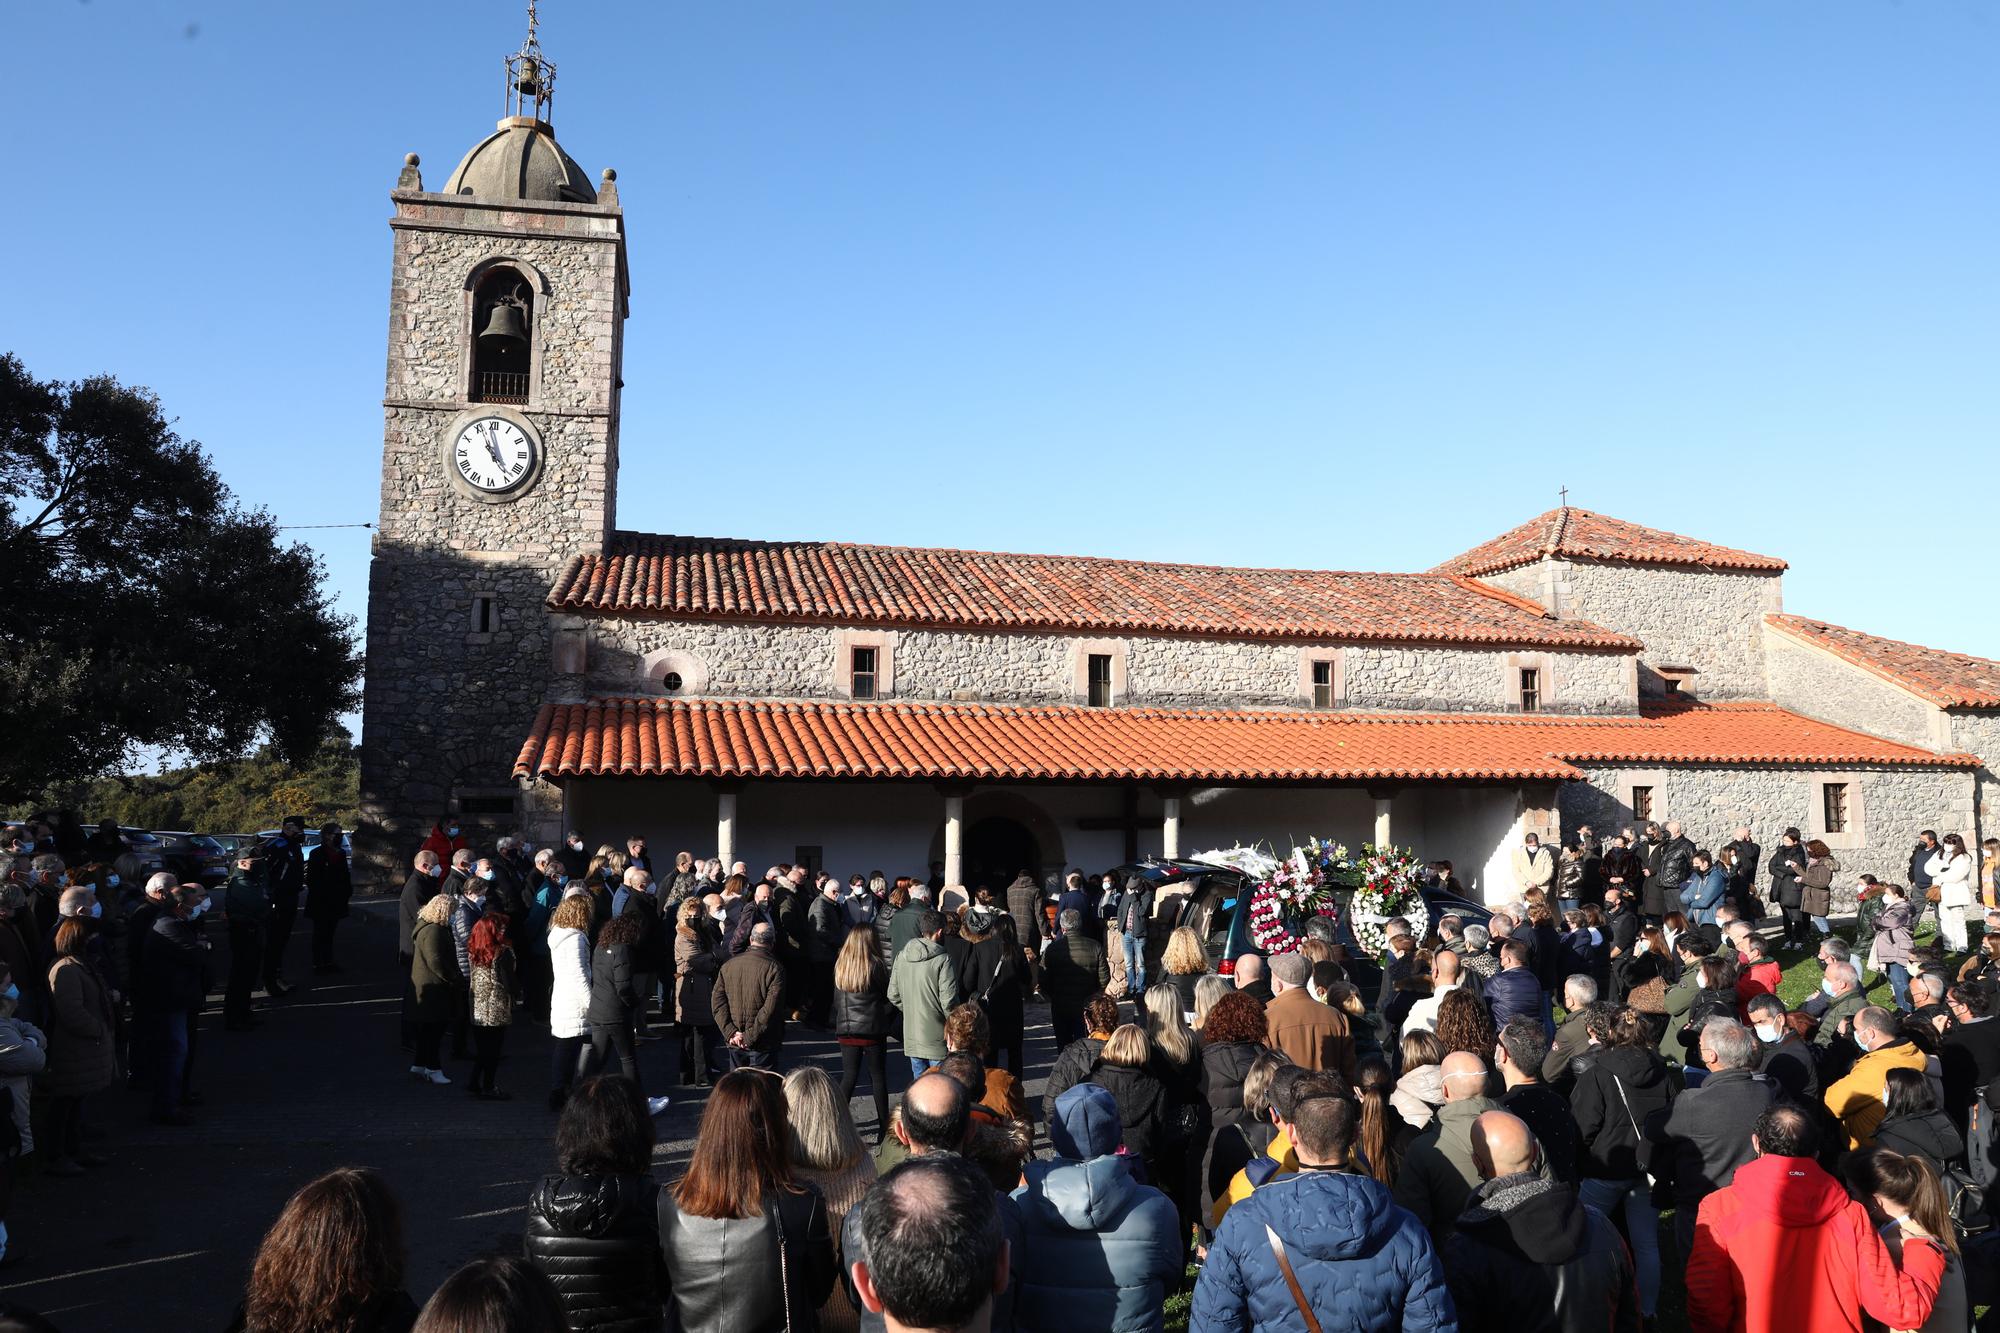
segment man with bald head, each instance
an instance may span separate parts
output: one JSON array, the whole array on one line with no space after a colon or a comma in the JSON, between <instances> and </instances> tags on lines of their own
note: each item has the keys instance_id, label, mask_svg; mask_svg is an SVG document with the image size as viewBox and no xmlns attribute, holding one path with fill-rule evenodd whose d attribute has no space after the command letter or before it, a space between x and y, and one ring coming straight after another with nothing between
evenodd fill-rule
<instances>
[{"instance_id":1,"label":"man with bald head","mask_svg":"<svg viewBox=\"0 0 2000 1333\"><path fill-rule=\"evenodd\" d=\"M1481 1114L1497 1109L1497 1104L1485 1095L1489 1072L1482 1057L1466 1052L1452 1052L1442 1063L1442 1084L1445 1100L1429 1127L1410 1145L1394 1190L1395 1201L1415 1215L1424 1224L1435 1241L1442 1244L1480 1180L1471 1139L1474 1124Z\"/></svg>"},{"instance_id":2,"label":"man with bald head","mask_svg":"<svg viewBox=\"0 0 2000 1333\"><path fill-rule=\"evenodd\" d=\"M1625 1242L1604 1215L1581 1201L1574 1188L1541 1175L1542 1149L1524 1120L1498 1109L1477 1116L1471 1134L1474 1159L1482 1182L1457 1220L1457 1230L1442 1247L1447 1280L1461 1314L1478 1311L1477 1327L1502 1329L1544 1327L1637 1330L1640 1325L1635 1273Z\"/></svg>"},{"instance_id":3,"label":"man with bald head","mask_svg":"<svg viewBox=\"0 0 2000 1333\"><path fill-rule=\"evenodd\" d=\"M1274 996L1266 977L1265 959L1259 954L1245 954L1237 958L1233 976L1236 988L1252 995L1268 1005Z\"/></svg>"}]
</instances>

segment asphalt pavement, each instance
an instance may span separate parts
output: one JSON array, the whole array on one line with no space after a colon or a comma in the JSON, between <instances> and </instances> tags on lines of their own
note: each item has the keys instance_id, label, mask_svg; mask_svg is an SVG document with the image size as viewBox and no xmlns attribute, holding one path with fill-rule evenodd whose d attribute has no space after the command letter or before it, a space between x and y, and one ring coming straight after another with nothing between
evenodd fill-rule
<instances>
[{"instance_id":1,"label":"asphalt pavement","mask_svg":"<svg viewBox=\"0 0 2000 1333\"><path fill-rule=\"evenodd\" d=\"M407 1287L420 1304L455 1267L482 1253L518 1252L526 1198L550 1165L553 1116L547 1109L547 1023L523 1016L511 1028L498 1082L515 1100L487 1103L466 1094L467 1063L448 1062L452 1086L415 1083L399 1041L400 982L393 913L357 904L357 916L342 925L337 951L343 975L309 976L307 926L301 921L286 958L293 993L261 1010L257 1032L223 1032L218 988L200 1018L193 1085L205 1100L192 1127L155 1126L144 1094L116 1088L90 1098L85 1117L108 1164L73 1179L43 1175L40 1152L23 1161L9 1217L9 1253L22 1259L0 1271L0 1303L32 1308L66 1330L223 1330L230 1322L261 1237L291 1193L320 1172L348 1164L383 1171L403 1203L409 1251ZM678 1044L670 1039L639 1047L648 1092L672 1094L675 1104L657 1120L656 1174L666 1182L683 1170L701 1111L700 1092L671 1085ZM811 1060L838 1078L838 1049L830 1036L790 1025L785 1066ZM1053 1052L1045 1005L1028 1006L1030 1090L1037 1093ZM871 1137L874 1111L864 1087L853 1103L858 1126ZM226 933L218 928L211 970L218 986L227 969ZM908 1063L892 1045L889 1062L893 1092L908 1084Z\"/></svg>"}]
</instances>

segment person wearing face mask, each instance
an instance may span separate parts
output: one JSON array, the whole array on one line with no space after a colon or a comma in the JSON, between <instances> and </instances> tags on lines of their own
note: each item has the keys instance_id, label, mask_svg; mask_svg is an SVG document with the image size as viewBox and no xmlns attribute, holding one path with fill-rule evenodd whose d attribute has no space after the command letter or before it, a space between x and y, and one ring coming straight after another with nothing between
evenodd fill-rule
<instances>
[{"instance_id":1,"label":"person wearing face mask","mask_svg":"<svg viewBox=\"0 0 2000 1333\"><path fill-rule=\"evenodd\" d=\"M413 861L413 870L400 893L398 919L398 959L405 982L401 1018L401 1046L407 1052L414 1052L416 1032L412 1011L414 996L408 979L413 959L412 938L421 908L436 894L443 875L441 857L428 847L416 854Z\"/></svg>"},{"instance_id":2,"label":"person wearing face mask","mask_svg":"<svg viewBox=\"0 0 2000 1333\"><path fill-rule=\"evenodd\" d=\"M262 1026L252 1013L252 996L260 971L270 908L264 859L254 855L244 855L237 860L223 892L230 948L230 959L225 986L225 1031L250 1031Z\"/></svg>"},{"instance_id":3,"label":"person wearing face mask","mask_svg":"<svg viewBox=\"0 0 2000 1333\"><path fill-rule=\"evenodd\" d=\"M144 947L141 990L151 1031L145 1035L145 1048L152 1064L152 1118L155 1123L180 1126L192 1123L187 1078L192 1057L195 1020L207 994L207 957L210 947L197 922L211 900L200 885L182 884L171 891Z\"/></svg>"},{"instance_id":4,"label":"person wearing face mask","mask_svg":"<svg viewBox=\"0 0 2000 1333\"><path fill-rule=\"evenodd\" d=\"M1789 1020L1786 1006L1774 993L1755 996L1747 1005L1747 1015L1752 1025L1762 1053L1761 1071L1789 1098L1803 1105L1818 1101L1821 1095L1817 1066L1810 1045L1800 1037Z\"/></svg>"},{"instance_id":5,"label":"person wearing face mask","mask_svg":"<svg viewBox=\"0 0 2000 1333\"><path fill-rule=\"evenodd\" d=\"M348 915L352 891L352 876L343 841L344 834L338 822L329 822L320 829L320 842L306 858L305 877L307 892L305 913L313 924L312 945L313 975L337 975L342 970L334 960L333 946L337 924Z\"/></svg>"},{"instance_id":6,"label":"person wearing face mask","mask_svg":"<svg viewBox=\"0 0 2000 1333\"><path fill-rule=\"evenodd\" d=\"M586 873L590 858L583 838L579 832L571 830L555 853L566 875L573 881L581 879Z\"/></svg>"},{"instance_id":7,"label":"person wearing face mask","mask_svg":"<svg viewBox=\"0 0 2000 1333\"><path fill-rule=\"evenodd\" d=\"M484 915L491 887L498 874L490 859L481 858L475 862L461 892L450 899L449 927L459 968L458 990L452 1020L452 1059L470 1059L470 999L469 980L471 973L469 946L472 929Z\"/></svg>"},{"instance_id":8,"label":"person wearing face mask","mask_svg":"<svg viewBox=\"0 0 2000 1333\"><path fill-rule=\"evenodd\" d=\"M1849 1148L1872 1146L1875 1130L1886 1115L1885 1078L1889 1069L1910 1069L1922 1076L1927 1066L1927 1055L1900 1032L1896 1013L1872 1005L1858 1011L1851 1025L1855 1042L1861 1052L1846 1076L1828 1087L1824 1103L1847 1132Z\"/></svg>"},{"instance_id":9,"label":"person wearing face mask","mask_svg":"<svg viewBox=\"0 0 2000 1333\"><path fill-rule=\"evenodd\" d=\"M463 837L460 821L455 817L448 816L439 820L421 845L421 850L432 853L440 863L450 863L456 853L467 848L467 840Z\"/></svg>"},{"instance_id":10,"label":"person wearing face mask","mask_svg":"<svg viewBox=\"0 0 2000 1333\"><path fill-rule=\"evenodd\" d=\"M7 968L0 966L0 1089L5 1089L11 1103L11 1115L0 1122L0 1266L19 1259L19 1254L9 1255L10 1241L6 1219L12 1197L18 1160L35 1149L30 1106L30 1083L46 1066L48 1041L41 1029L17 1014L22 993ZM19 893L18 886L5 886Z\"/></svg>"},{"instance_id":11,"label":"person wearing face mask","mask_svg":"<svg viewBox=\"0 0 2000 1333\"><path fill-rule=\"evenodd\" d=\"M527 885L527 909L519 930L520 944L517 949L525 1008L531 1013L545 1013L550 985L550 957L547 938L549 922L562 897L569 878L554 850L545 847L535 853Z\"/></svg>"}]
</instances>

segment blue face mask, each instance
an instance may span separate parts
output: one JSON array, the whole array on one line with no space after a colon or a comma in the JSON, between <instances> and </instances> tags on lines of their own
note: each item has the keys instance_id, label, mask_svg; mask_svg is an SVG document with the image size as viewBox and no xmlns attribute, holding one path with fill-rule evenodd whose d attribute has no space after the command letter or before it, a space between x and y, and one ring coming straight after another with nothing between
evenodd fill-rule
<instances>
[{"instance_id":1,"label":"blue face mask","mask_svg":"<svg viewBox=\"0 0 2000 1333\"><path fill-rule=\"evenodd\" d=\"M1821 983L1821 988L1824 993L1830 997L1835 994L1833 984L1830 979L1823 979Z\"/></svg>"},{"instance_id":2,"label":"blue face mask","mask_svg":"<svg viewBox=\"0 0 2000 1333\"><path fill-rule=\"evenodd\" d=\"M20 997L20 992L18 986L10 982L4 991L0 991L0 996L4 996L5 999L12 1001L18 1001Z\"/></svg>"},{"instance_id":3,"label":"blue face mask","mask_svg":"<svg viewBox=\"0 0 2000 1333\"><path fill-rule=\"evenodd\" d=\"M456 838L460 832L460 827L456 825L448 827L447 832L449 836Z\"/></svg>"},{"instance_id":4,"label":"blue face mask","mask_svg":"<svg viewBox=\"0 0 2000 1333\"><path fill-rule=\"evenodd\" d=\"M117 873L113 873L106 876L106 886L110 888L115 888L119 886L121 882L121 878Z\"/></svg>"},{"instance_id":5,"label":"blue face mask","mask_svg":"<svg viewBox=\"0 0 2000 1333\"><path fill-rule=\"evenodd\" d=\"M479 878L488 882L496 880L497 872L490 868L480 873Z\"/></svg>"}]
</instances>

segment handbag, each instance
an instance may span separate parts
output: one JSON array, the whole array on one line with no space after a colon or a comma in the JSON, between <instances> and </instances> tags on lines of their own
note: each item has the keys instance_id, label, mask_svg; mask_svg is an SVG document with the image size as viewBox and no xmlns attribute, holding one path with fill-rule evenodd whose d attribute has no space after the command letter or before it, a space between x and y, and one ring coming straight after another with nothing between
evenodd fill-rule
<instances>
[{"instance_id":1,"label":"handbag","mask_svg":"<svg viewBox=\"0 0 2000 1333\"><path fill-rule=\"evenodd\" d=\"M1925 902L1932 904L1937 904L1941 902L1942 894L1941 889L1935 885L1930 885L1925 892Z\"/></svg>"},{"instance_id":2,"label":"handbag","mask_svg":"<svg viewBox=\"0 0 2000 1333\"><path fill-rule=\"evenodd\" d=\"M1667 984L1664 976L1656 975L1629 992L1627 998L1628 1005L1636 1011L1643 1014L1665 1015L1667 1011L1666 1002Z\"/></svg>"},{"instance_id":3,"label":"handbag","mask_svg":"<svg viewBox=\"0 0 2000 1333\"><path fill-rule=\"evenodd\" d=\"M1282 1241L1274 1229L1267 1222L1265 1229L1269 1244L1284 1280L1309 1333L1323 1333L1322 1326L1310 1307L1284 1248Z\"/></svg>"}]
</instances>

